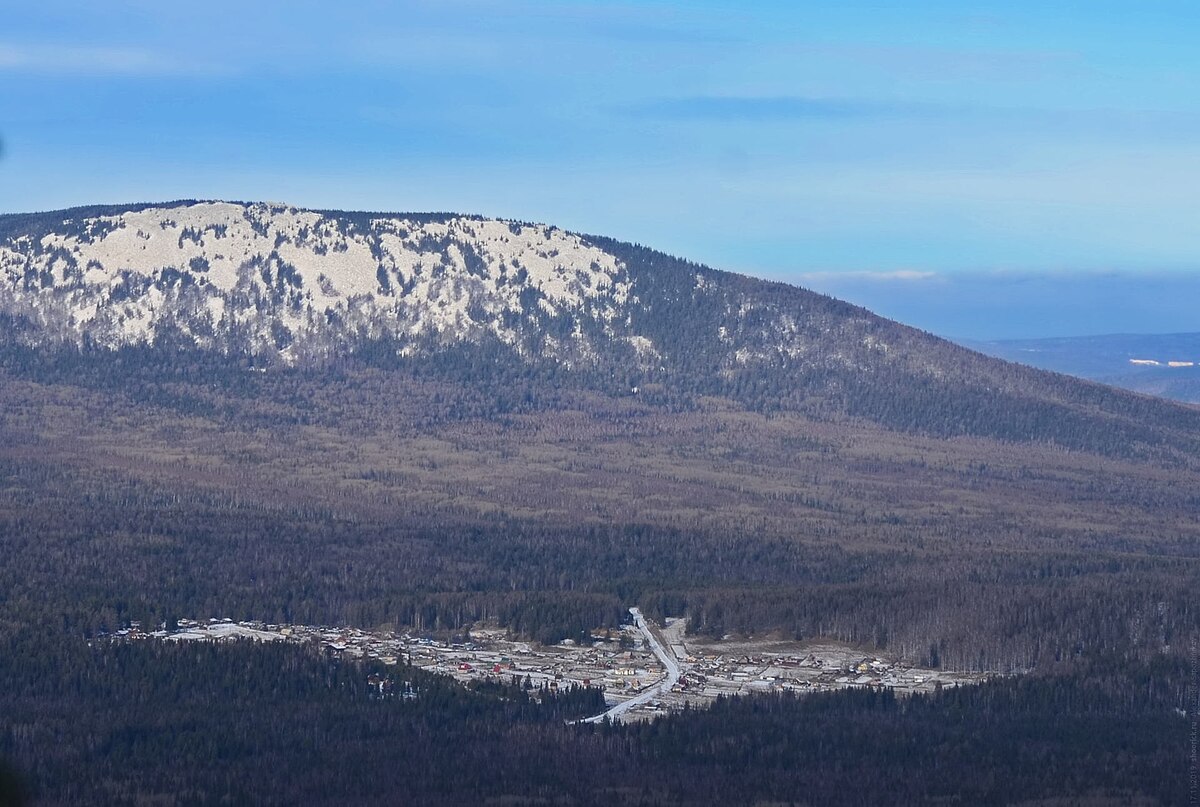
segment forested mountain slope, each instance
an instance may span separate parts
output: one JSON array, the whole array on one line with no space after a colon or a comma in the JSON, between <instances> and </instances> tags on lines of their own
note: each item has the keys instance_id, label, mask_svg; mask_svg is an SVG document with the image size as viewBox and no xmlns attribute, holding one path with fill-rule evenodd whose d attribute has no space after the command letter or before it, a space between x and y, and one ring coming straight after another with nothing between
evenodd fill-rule
<instances>
[{"instance_id":1,"label":"forested mountain slope","mask_svg":"<svg viewBox=\"0 0 1200 807\"><path fill-rule=\"evenodd\" d=\"M1053 665L1099 651L1142 657L1174 651L1198 623L1192 593L1200 576L1200 411L995 360L803 289L713 270L636 246L542 226L451 215L312 212L272 204L179 203L0 217L0 542L0 627L84 635L131 620L213 615L307 623L388 624L443 631L488 618L540 639L558 639L616 621L635 602L654 615L687 613L693 630L835 637L930 662L1005 670Z\"/></svg>"},{"instance_id":2,"label":"forested mountain slope","mask_svg":"<svg viewBox=\"0 0 1200 807\"><path fill-rule=\"evenodd\" d=\"M546 226L454 215L319 212L261 203L177 202L171 204L82 209L0 217L0 311L8 344L35 348L41 354L63 347L90 351L142 347L209 353L260 367L327 368L355 355L374 362L423 361L451 372L472 355L508 378L550 373L562 382L616 394L631 391L684 406L700 395L727 396L757 411L796 411L819 417L861 416L889 427L947 436L967 434L1046 442L1109 453L1186 457L1195 453L1200 413L999 362L804 289L721 272L607 238L580 236Z\"/></svg>"}]
</instances>

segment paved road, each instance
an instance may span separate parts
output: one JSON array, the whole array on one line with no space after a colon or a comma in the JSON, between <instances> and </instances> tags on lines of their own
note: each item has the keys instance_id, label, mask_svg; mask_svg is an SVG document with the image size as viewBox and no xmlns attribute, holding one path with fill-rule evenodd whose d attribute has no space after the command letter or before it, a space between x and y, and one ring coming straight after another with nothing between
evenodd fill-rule
<instances>
[{"instance_id":1,"label":"paved road","mask_svg":"<svg viewBox=\"0 0 1200 807\"><path fill-rule=\"evenodd\" d=\"M625 713L662 695L670 692L671 688L677 683L683 672L673 654L666 649L650 629L644 617L637 607L629 609L637 626L651 650L663 665L667 675L660 681L633 698L619 703L601 714L578 721L584 723L598 723L607 718L615 721Z\"/></svg>"}]
</instances>

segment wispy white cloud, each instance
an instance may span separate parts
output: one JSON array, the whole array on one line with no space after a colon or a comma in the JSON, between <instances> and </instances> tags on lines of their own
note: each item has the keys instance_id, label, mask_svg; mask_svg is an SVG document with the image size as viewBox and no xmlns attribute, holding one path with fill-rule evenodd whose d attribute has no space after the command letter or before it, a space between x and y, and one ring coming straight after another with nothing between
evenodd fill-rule
<instances>
[{"instance_id":1,"label":"wispy white cloud","mask_svg":"<svg viewBox=\"0 0 1200 807\"><path fill-rule=\"evenodd\" d=\"M800 283L823 282L843 280L849 281L909 282L930 280L939 277L938 272L919 270L902 269L889 271L854 270L850 271L824 271L803 273L797 276Z\"/></svg>"},{"instance_id":2,"label":"wispy white cloud","mask_svg":"<svg viewBox=\"0 0 1200 807\"><path fill-rule=\"evenodd\" d=\"M889 44L844 42L837 43L802 42L782 48L798 55L810 55L826 59L869 65L889 73L922 78L944 78L948 73L960 78L1000 78L1008 81L1043 79L1050 75L1082 73L1088 70L1084 56L1077 51L1066 49L1046 49L1020 48L1007 50L980 48L955 48L893 43Z\"/></svg>"},{"instance_id":3,"label":"wispy white cloud","mask_svg":"<svg viewBox=\"0 0 1200 807\"><path fill-rule=\"evenodd\" d=\"M1115 108L1067 108L1006 106L983 103L956 103L864 97L812 96L697 95L658 98L624 107L622 111L632 117L703 125L728 122L762 124L781 124L827 121L848 125L858 123L875 127L881 120L923 122L942 131L976 132L990 130L1008 133L1029 132L1098 138L1115 137L1144 139L1193 138L1200 129L1200 111L1177 109Z\"/></svg>"},{"instance_id":4,"label":"wispy white cloud","mask_svg":"<svg viewBox=\"0 0 1200 807\"><path fill-rule=\"evenodd\" d=\"M191 60L138 47L78 44L19 44L0 42L0 71L39 73L43 74L153 76L182 75L213 75L229 72L227 68L217 63Z\"/></svg>"},{"instance_id":5,"label":"wispy white cloud","mask_svg":"<svg viewBox=\"0 0 1200 807\"><path fill-rule=\"evenodd\" d=\"M917 103L896 103L874 100L789 96L762 97L742 96L694 96L662 99L632 107L631 111L635 116L679 120L698 120L702 121L725 120L772 121L824 119L842 120L858 118L903 117L943 115L950 111L934 105Z\"/></svg>"}]
</instances>

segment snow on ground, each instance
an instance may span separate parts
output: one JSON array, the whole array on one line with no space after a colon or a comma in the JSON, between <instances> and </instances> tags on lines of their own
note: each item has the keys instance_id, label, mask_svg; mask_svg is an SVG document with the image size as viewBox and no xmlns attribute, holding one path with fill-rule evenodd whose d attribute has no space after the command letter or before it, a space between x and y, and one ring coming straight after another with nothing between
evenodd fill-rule
<instances>
[{"instance_id":1,"label":"snow on ground","mask_svg":"<svg viewBox=\"0 0 1200 807\"><path fill-rule=\"evenodd\" d=\"M604 324L621 318L632 284L617 259L572 234L551 227L465 218L434 222L397 218L376 218L365 224L281 205L202 202L178 207L157 207L76 221L38 239L19 238L0 245L0 308L53 319L67 330L110 346L150 341L165 324L183 324L185 331L207 316L208 325L255 327L261 344L272 343L271 319L298 335L326 328L339 317L363 323L371 333L401 336L429 332L465 335L482 327L513 344L519 336L503 324L502 312L526 314L525 292L539 292L538 310L547 315L583 310ZM193 334L203 335L211 327L196 327Z\"/></svg>"}]
</instances>

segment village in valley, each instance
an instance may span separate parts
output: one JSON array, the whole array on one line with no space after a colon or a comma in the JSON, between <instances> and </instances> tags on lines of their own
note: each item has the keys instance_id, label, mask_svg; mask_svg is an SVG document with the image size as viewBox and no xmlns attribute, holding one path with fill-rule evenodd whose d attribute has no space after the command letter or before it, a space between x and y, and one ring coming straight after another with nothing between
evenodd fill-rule
<instances>
[{"instance_id":1,"label":"village in valley","mask_svg":"<svg viewBox=\"0 0 1200 807\"><path fill-rule=\"evenodd\" d=\"M808 642L740 639L703 639L685 635L685 619L667 619L661 629L632 609L635 621L617 631L594 632L590 646L569 640L550 646L512 639L504 629L480 626L458 636L444 638L339 627L271 624L215 618L204 621L181 619L174 625L146 631L136 622L108 637L120 641L259 641L315 644L349 659L375 660L385 665L405 664L452 677L464 684L482 680L498 680L536 691L554 691L575 686L602 688L610 710L589 720L645 720L689 705L704 706L723 696L785 691L805 693L854 688L885 688L901 693L925 692L983 681L990 673L921 669L894 659L826 640ZM367 680L383 696L418 698L419 693L390 677L373 672Z\"/></svg>"}]
</instances>

